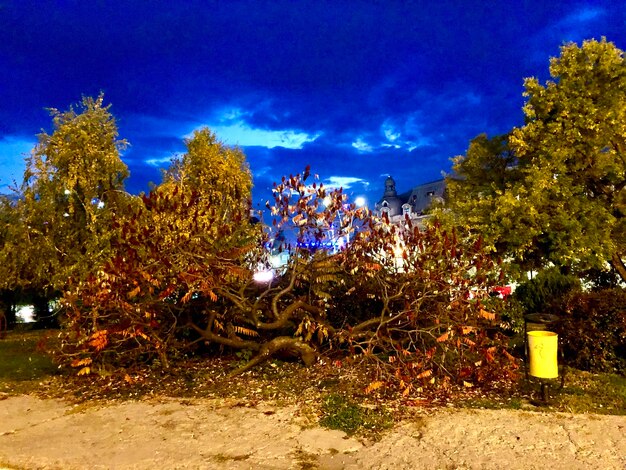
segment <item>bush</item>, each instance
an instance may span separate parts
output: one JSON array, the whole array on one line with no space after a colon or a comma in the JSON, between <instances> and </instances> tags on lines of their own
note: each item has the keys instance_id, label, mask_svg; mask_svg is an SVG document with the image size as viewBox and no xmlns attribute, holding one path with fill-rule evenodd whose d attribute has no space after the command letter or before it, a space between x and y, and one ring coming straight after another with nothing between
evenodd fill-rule
<instances>
[{"instance_id":1,"label":"bush","mask_svg":"<svg viewBox=\"0 0 626 470\"><path fill-rule=\"evenodd\" d=\"M516 297L511 295L504 299L494 298L487 308L499 314L500 320L499 325L503 332L510 336L516 334L521 334L524 330L524 320L525 308L522 304Z\"/></svg>"},{"instance_id":2,"label":"bush","mask_svg":"<svg viewBox=\"0 0 626 470\"><path fill-rule=\"evenodd\" d=\"M579 369L597 372L617 371L622 373L626 372L626 290L617 288L585 293L577 292L567 297L559 313L563 319L560 328L560 335L566 363L571 366Z\"/></svg>"},{"instance_id":3,"label":"bush","mask_svg":"<svg viewBox=\"0 0 626 470\"><path fill-rule=\"evenodd\" d=\"M527 313L549 313L550 310L557 308L565 296L574 291L580 291L581 287L580 281L576 276L570 275L562 274L558 268L554 267L539 272L536 277L518 286L515 292L514 296L522 305Z\"/></svg>"}]
</instances>

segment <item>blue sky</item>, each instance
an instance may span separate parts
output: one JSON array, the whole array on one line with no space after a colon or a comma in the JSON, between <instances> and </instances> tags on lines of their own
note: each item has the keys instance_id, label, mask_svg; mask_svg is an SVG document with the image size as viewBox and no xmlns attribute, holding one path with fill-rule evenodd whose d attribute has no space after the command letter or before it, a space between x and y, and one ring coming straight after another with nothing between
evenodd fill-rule
<instances>
[{"instance_id":1,"label":"blue sky","mask_svg":"<svg viewBox=\"0 0 626 470\"><path fill-rule=\"evenodd\" d=\"M159 168L167 165L172 155L184 150L183 139L197 128L209 125L225 143L243 147L255 179L254 203L269 199L271 183L286 174L302 171L308 163L326 184L343 186L349 194L366 196L371 206L381 195L385 177L392 174L400 191L438 178L450 169L450 157L464 153L470 140L480 133L501 134L523 123L523 77L534 76L547 80L549 57L558 55L562 43L605 36L621 48L626 49L626 1L573 2L525 1L277 1L210 1L0 0L0 192L15 178L21 179L24 154L30 151L41 129L50 130L51 120L45 108L66 109L85 95L104 93L118 121L120 136L131 142L123 157L132 172L126 188L134 194L147 189L149 181L160 182Z\"/></svg>"}]
</instances>

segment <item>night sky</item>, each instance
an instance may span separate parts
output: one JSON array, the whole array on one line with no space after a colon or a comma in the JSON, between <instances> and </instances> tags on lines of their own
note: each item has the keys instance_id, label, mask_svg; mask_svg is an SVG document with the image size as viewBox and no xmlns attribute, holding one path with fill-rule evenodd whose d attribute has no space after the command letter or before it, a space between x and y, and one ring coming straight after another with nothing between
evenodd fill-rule
<instances>
[{"instance_id":1,"label":"night sky","mask_svg":"<svg viewBox=\"0 0 626 470\"><path fill-rule=\"evenodd\" d=\"M450 172L450 157L466 152L470 139L481 133L502 134L523 123L523 78L532 75L547 80L549 57L558 55L562 43L604 37L626 50L626 1L581 2L557 1L315 1L244 1L0 0L0 191L6 192L12 178L21 179L24 155L31 150L41 129L51 131L51 120L45 108L67 109L84 95L97 96L102 90L118 123L120 135L132 144L122 155L132 174L126 185L133 194L148 189L148 182L160 182L159 168L168 165L171 156L184 150L183 139L202 126L210 126L226 144L242 146L254 175L254 204L269 198L271 183L286 174L302 171L307 164L329 185L341 185L351 196L366 196L371 207L382 194L385 177L393 175L401 192Z\"/></svg>"}]
</instances>

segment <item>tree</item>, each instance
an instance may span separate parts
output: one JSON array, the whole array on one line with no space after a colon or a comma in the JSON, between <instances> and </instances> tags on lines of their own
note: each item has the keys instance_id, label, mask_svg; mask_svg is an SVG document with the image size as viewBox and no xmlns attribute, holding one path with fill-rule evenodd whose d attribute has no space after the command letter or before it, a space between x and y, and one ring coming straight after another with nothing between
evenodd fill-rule
<instances>
[{"instance_id":1,"label":"tree","mask_svg":"<svg viewBox=\"0 0 626 470\"><path fill-rule=\"evenodd\" d=\"M586 41L580 47L574 44L563 45L560 57L551 59L550 72L553 79L542 85L534 77L525 81L527 102L524 108L526 125L512 130L509 139L509 147L517 162L515 170L505 172L504 185L475 168L490 168L493 157L502 152L482 139L473 142L465 158L457 159L455 169L460 173L460 182L452 182L452 192L456 201L451 204L462 224L483 232L493 248L525 266L539 267L550 262L565 269L579 272L591 268L605 268L608 261L626 281L626 268L623 262L626 243L626 66L622 52L605 39Z\"/></svg>"},{"instance_id":2,"label":"tree","mask_svg":"<svg viewBox=\"0 0 626 470\"><path fill-rule=\"evenodd\" d=\"M5 326L12 327L16 321L16 307L15 303L16 299L15 291L7 288L8 280L5 272L1 271L6 270L7 266L5 257L7 253L5 247L9 241L12 229L18 222L15 200L13 202L10 197L4 195L0 195L0 243L3 247L0 251L0 277L4 277L4 281L0 281L0 317L4 317L6 324Z\"/></svg>"},{"instance_id":3,"label":"tree","mask_svg":"<svg viewBox=\"0 0 626 470\"><path fill-rule=\"evenodd\" d=\"M502 252L511 243L505 232L511 228L502 224L498 214L502 196L519 178L519 170L517 158L511 150L508 143L508 134L490 138L485 134L481 134L471 141L466 155L453 158L453 174L446 177L446 197L445 210L442 205L437 208L437 217L449 227L455 227L471 237L481 236L489 248L497 252Z\"/></svg>"},{"instance_id":4,"label":"tree","mask_svg":"<svg viewBox=\"0 0 626 470\"><path fill-rule=\"evenodd\" d=\"M15 209L17 219L9 228L2 252L4 288L28 290L42 297L48 297L65 289L73 278L75 282L84 278L94 265L98 265L109 251L112 237L111 222L131 199L123 190L123 183L128 174L127 166L121 161L120 154L126 143L119 140L115 121L101 94L97 99L84 97L79 105L63 112L51 108L54 132L39 134L39 142L27 159L23 182Z\"/></svg>"},{"instance_id":5,"label":"tree","mask_svg":"<svg viewBox=\"0 0 626 470\"><path fill-rule=\"evenodd\" d=\"M116 221L115 227L119 236L108 259L93 269L85 282L75 283L62 299L68 313L68 328L77 332L68 342L64 352L70 358L80 355L86 362L76 361L73 365L92 368L93 364L106 362L119 364L158 359L164 367L181 347L188 347L187 343L178 341L181 335L188 337L194 326L203 328L211 314L210 305L220 303L217 292L223 284L237 283L240 278L251 278L248 254L260 245L258 228L250 223L249 204L252 180L244 155L240 150L223 145L208 129L201 129L186 141L187 153L173 160L171 167L165 172L163 182L142 198L140 204L124 218Z\"/></svg>"}]
</instances>

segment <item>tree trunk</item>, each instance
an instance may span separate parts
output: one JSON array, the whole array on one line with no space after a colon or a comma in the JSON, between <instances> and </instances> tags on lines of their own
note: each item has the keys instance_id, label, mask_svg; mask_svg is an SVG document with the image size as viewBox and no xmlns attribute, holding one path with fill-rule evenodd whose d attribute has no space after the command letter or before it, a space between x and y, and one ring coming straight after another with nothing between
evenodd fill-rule
<instances>
[{"instance_id":1,"label":"tree trunk","mask_svg":"<svg viewBox=\"0 0 626 470\"><path fill-rule=\"evenodd\" d=\"M611 258L611 263L614 268L618 274L621 278L623 282L626 282L626 266L623 261L620 253L614 253Z\"/></svg>"},{"instance_id":2,"label":"tree trunk","mask_svg":"<svg viewBox=\"0 0 626 470\"><path fill-rule=\"evenodd\" d=\"M283 336L275 338L268 342L262 345L258 353L249 362L228 374L229 378L242 373L267 360L280 351L286 351L290 354L300 357L303 362L307 367L313 364L317 358L317 352L309 345L296 338Z\"/></svg>"}]
</instances>

